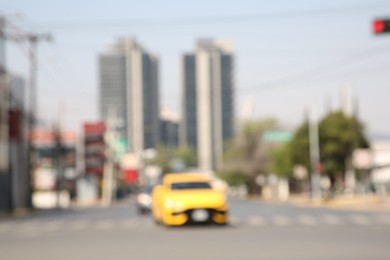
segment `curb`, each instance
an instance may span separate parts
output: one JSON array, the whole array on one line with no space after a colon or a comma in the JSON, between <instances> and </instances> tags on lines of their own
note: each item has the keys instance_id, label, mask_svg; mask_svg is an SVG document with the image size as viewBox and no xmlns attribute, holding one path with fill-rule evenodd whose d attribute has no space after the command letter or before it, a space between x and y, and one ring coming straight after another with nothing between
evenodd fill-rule
<instances>
[{"instance_id":1,"label":"curb","mask_svg":"<svg viewBox=\"0 0 390 260\"><path fill-rule=\"evenodd\" d=\"M287 200L286 203L287 203L299 206L313 207L330 208L335 209L356 210L373 211L390 212L390 202L388 198L384 198L379 196L360 196L356 197L344 197L326 200L314 201L308 198L295 198Z\"/></svg>"}]
</instances>

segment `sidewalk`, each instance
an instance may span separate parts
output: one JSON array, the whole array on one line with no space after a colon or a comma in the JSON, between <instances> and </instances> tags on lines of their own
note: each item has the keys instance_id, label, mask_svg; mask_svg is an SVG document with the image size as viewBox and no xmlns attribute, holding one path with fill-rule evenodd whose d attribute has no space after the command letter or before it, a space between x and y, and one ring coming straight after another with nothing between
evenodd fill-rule
<instances>
[{"instance_id":1,"label":"sidewalk","mask_svg":"<svg viewBox=\"0 0 390 260\"><path fill-rule=\"evenodd\" d=\"M74 202L70 203L68 207L64 207L42 208L22 208L16 209L10 212L0 212L0 220L13 219L23 218L27 217L44 216L52 216L77 212L79 210L91 208L96 207L101 207L101 203L98 201L93 202L86 202L80 203Z\"/></svg>"},{"instance_id":2,"label":"sidewalk","mask_svg":"<svg viewBox=\"0 0 390 260\"><path fill-rule=\"evenodd\" d=\"M20 218L35 216L44 216L42 215L48 216L79 212L77 211L98 208L103 208L125 203L131 203L135 201L135 197L136 196L132 195L125 198L118 200L114 200L109 204L104 204L101 200L75 201L71 202L68 207L64 207L60 208L56 207L52 208L46 208L16 209L11 212L0 212L0 221L2 220Z\"/></svg>"},{"instance_id":3,"label":"sidewalk","mask_svg":"<svg viewBox=\"0 0 390 260\"><path fill-rule=\"evenodd\" d=\"M331 208L338 209L355 210L362 211L370 211L385 212L390 213L390 197L381 197L377 195L366 195L344 196L340 196L332 199L313 201L309 197L305 196L299 196L295 195L290 197L286 202L289 203L300 206L319 207Z\"/></svg>"}]
</instances>

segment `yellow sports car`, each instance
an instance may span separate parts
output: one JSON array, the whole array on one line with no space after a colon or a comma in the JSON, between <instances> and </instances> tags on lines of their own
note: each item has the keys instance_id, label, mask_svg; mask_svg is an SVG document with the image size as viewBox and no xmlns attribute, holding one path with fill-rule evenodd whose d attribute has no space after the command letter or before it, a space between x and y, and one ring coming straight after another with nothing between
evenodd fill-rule
<instances>
[{"instance_id":1,"label":"yellow sports car","mask_svg":"<svg viewBox=\"0 0 390 260\"><path fill-rule=\"evenodd\" d=\"M201 173L171 173L164 176L162 185L159 185L154 188L152 194L152 214L154 219L157 223L161 223L168 226L174 226L183 225L187 223L206 223L227 224L228 220L228 206L225 194L222 190L213 188L211 184L212 182L211 178L205 174Z\"/></svg>"}]
</instances>

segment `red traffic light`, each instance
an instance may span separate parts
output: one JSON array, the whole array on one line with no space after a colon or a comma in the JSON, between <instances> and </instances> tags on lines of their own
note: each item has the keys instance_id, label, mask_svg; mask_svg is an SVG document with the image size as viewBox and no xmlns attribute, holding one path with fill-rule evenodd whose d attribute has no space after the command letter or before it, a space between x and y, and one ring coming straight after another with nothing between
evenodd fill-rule
<instances>
[{"instance_id":1,"label":"red traffic light","mask_svg":"<svg viewBox=\"0 0 390 260\"><path fill-rule=\"evenodd\" d=\"M385 25L384 21L382 20L375 20L373 24L373 28L375 33L382 33L384 31Z\"/></svg>"},{"instance_id":2,"label":"red traffic light","mask_svg":"<svg viewBox=\"0 0 390 260\"><path fill-rule=\"evenodd\" d=\"M373 30L375 34L389 33L390 31L390 19L378 19L373 22Z\"/></svg>"}]
</instances>

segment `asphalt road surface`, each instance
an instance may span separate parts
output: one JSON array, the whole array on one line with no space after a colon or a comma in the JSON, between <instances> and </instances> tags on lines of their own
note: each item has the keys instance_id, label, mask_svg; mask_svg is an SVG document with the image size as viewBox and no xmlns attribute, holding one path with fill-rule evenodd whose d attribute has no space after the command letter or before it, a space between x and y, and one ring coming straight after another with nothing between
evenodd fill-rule
<instances>
[{"instance_id":1,"label":"asphalt road surface","mask_svg":"<svg viewBox=\"0 0 390 260\"><path fill-rule=\"evenodd\" d=\"M215 226L190 226L175 228L156 226L148 215L142 216L138 215L134 203L130 201L122 202L106 208L98 207L86 209L75 209L37 213L28 217L13 219L0 219L0 260L26 259L30 260L41 259L94 259L165 259L169 260L182 259L349 259L363 259L368 260L379 259L390 260L390 214L380 213L298 207L290 205L274 204L241 200L231 200L231 224L225 227Z\"/></svg>"}]
</instances>

